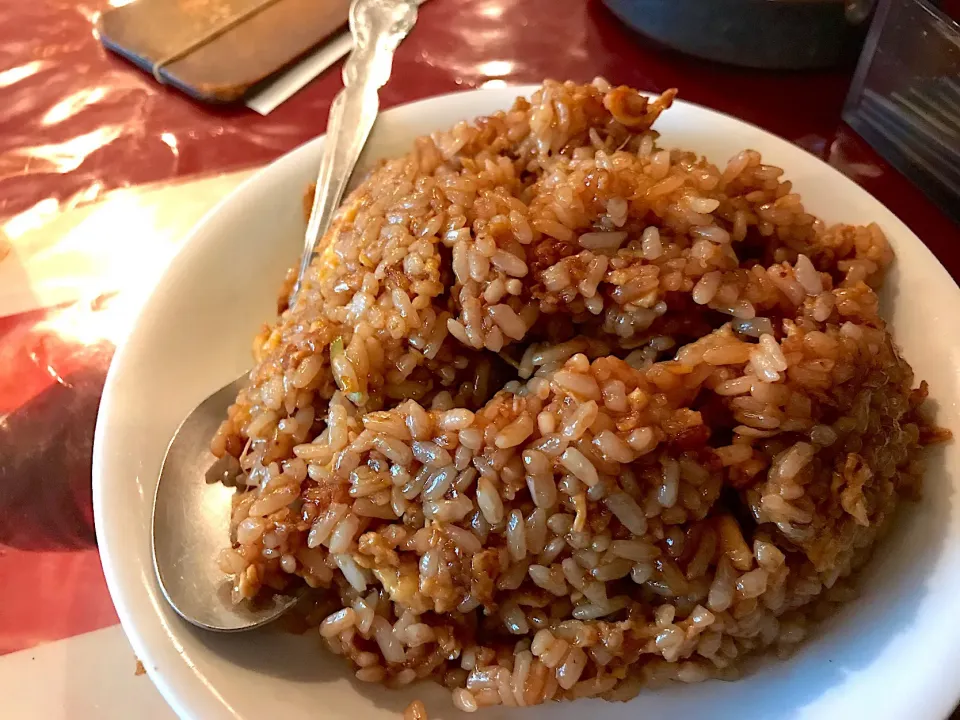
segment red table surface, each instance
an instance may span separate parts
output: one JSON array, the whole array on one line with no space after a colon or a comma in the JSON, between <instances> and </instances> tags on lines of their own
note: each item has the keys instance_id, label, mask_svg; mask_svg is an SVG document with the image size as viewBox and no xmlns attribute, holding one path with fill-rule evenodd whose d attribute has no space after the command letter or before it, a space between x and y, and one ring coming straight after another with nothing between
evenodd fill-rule
<instances>
[{"instance_id":1,"label":"red table surface","mask_svg":"<svg viewBox=\"0 0 960 720\"><path fill-rule=\"evenodd\" d=\"M0 218L38 219L95 200L109 189L227 171L266 163L323 131L330 102L340 83L339 72L329 71L266 118L247 110L204 107L162 86L101 48L91 27L99 12L111 6L102 0L47 0L0 4ZM667 51L625 29L599 2L579 0L433 0L422 8L418 25L398 51L392 81L382 90L383 106L494 82L531 83L546 77L587 81L600 74L613 82L656 91L678 86L681 98L730 113L789 139L851 176L899 216L932 249L955 278L960 276L957 227L839 120L852 69L797 73L751 71L711 64ZM90 496L90 462L94 419L115 338L98 331L124 296L102 303L35 312L0 319L0 654L112 624L116 621L96 555Z\"/></svg>"}]
</instances>

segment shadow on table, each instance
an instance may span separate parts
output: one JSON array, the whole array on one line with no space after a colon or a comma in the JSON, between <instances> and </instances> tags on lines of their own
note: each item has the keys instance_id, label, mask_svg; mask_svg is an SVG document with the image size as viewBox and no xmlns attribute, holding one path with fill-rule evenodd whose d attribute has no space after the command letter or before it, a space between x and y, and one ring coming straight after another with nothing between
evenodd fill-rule
<instances>
[{"instance_id":1,"label":"shadow on table","mask_svg":"<svg viewBox=\"0 0 960 720\"><path fill-rule=\"evenodd\" d=\"M24 550L64 550L93 547L95 543L91 494L91 460L95 421L110 353L99 362L65 377L59 377L37 395L15 410L0 416L0 544Z\"/></svg>"}]
</instances>

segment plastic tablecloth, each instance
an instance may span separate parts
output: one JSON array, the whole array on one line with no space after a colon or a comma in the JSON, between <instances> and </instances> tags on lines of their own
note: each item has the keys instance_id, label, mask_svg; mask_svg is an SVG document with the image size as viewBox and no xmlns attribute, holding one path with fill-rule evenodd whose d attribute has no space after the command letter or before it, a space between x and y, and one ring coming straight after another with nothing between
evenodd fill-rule
<instances>
[{"instance_id":1,"label":"plastic tablecloth","mask_svg":"<svg viewBox=\"0 0 960 720\"><path fill-rule=\"evenodd\" d=\"M90 460L96 409L113 349L127 329L137 292L148 286L195 219L248 173L323 131L330 102L340 83L338 68L330 69L266 118L244 108L202 106L165 87L100 47L93 28L98 14L127 0L0 2L0 655L22 652L117 623L96 552L90 496ZM737 116L786 138L827 161L867 189L905 221L935 253L955 278L960 276L960 232L942 213L839 120L852 68L802 73L771 73L714 65L670 52L627 30L596 0L434 0L422 8L419 23L397 53L394 77L382 91L383 107L464 88L537 82L546 77L587 81L596 76L653 91L677 86L681 97Z\"/></svg>"}]
</instances>

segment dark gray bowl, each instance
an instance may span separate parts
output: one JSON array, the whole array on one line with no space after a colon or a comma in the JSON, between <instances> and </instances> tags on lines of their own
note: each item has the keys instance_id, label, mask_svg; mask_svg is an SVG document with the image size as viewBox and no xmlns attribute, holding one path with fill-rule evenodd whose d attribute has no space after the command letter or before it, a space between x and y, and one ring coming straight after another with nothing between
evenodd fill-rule
<instances>
[{"instance_id":1,"label":"dark gray bowl","mask_svg":"<svg viewBox=\"0 0 960 720\"><path fill-rule=\"evenodd\" d=\"M856 8L848 12L847 3L836 0L603 0L604 4L627 25L669 47L684 53L710 60L756 68L787 69L823 68L854 60L862 44L873 2L850 3Z\"/></svg>"}]
</instances>

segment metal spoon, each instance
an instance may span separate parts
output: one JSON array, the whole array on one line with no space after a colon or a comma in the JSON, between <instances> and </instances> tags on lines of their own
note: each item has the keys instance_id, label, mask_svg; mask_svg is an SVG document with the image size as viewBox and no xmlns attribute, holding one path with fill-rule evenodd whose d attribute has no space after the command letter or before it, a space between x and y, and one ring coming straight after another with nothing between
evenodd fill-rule
<instances>
[{"instance_id":1,"label":"metal spoon","mask_svg":"<svg viewBox=\"0 0 960 720\"><path fill-rule=\"evenodd\" d=\"M204 478L214 459L208 445L229 407L248 380L246 374L208 397L182 423L170 443L162 466L154 502L152 537L154 566L163 594L179 615L196 626L213 631L232 632L251 629L270 622L295 604L298 597L274 596L269 604L259 607L231 602L230 588L216 562L218 551L227 545L233 490L219 483L207 484ZM417 3L413 0L353 0L349 20L354 47L343 69L344 87L332 102L311 216L308 223L299 275L290 298L292 306L320 239L327 230L374 123L379 109L378 89L389 80L394 51L417 21Z\"/></svg>"}]
</instances>

